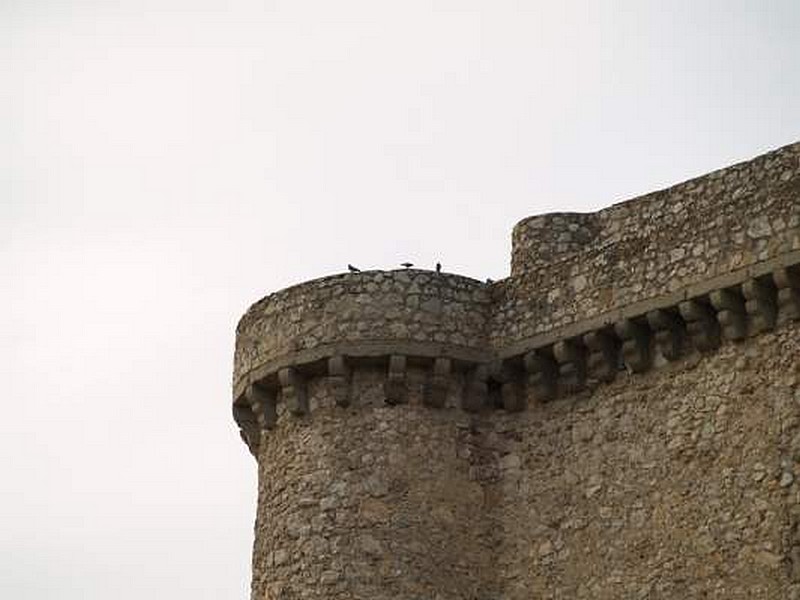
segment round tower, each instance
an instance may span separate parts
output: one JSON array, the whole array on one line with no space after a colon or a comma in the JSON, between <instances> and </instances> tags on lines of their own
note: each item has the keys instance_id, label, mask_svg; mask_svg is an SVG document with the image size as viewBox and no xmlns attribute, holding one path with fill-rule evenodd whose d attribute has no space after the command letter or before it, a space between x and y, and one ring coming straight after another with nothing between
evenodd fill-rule
<instances>
[{"instance_id":1,"label":"round tower","mask_svg":"<svg viewBox=\"0 0 800 600\"><path fill-rule=\"evenodd\" d=\"M481 584L492 557L493 531L482 525L487 499L478 480L482 477L480 452L476 449L471 411L485 403L487 350L486 335L489 301L486 284L459 276L415 270L345 274L307 282L268 296L251 307L237 327L234 381L234 414L245 442L258 461L259 489L253 560L252 599L320 598L480 598L487 592Z\"/></svg>"}]
</instances>

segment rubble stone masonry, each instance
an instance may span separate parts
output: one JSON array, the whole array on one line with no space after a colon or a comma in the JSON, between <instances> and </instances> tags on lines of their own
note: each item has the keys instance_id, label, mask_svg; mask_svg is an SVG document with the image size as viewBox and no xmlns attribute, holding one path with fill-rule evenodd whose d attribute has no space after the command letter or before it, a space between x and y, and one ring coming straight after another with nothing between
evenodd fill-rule
<instances>
[{"instance_id":1,"label":"rubble stone masonry","mask_svg":"<svg viewBox=\"0 0 800 600\"><path fill-rule=\"evenodd\" d=\"M258 462L259 482L252 579L252 600L332 599L473 600L756 598L800 600L800 144L794 144L732 167L590 214L559 213L528 218L514 227L511 277L495 283L417 269L342 274L307 282L265 297L250 308L237 327L232 409L244 441Z\"/></svg>"}]
</instances>

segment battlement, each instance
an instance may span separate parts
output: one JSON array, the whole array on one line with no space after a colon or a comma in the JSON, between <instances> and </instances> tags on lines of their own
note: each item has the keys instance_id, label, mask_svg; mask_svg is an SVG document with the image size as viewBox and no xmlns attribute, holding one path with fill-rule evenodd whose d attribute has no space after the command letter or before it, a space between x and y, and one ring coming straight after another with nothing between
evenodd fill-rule
<instances>
[{"instance_id":1,"label":"battlement","mask_svg":"<svg viewBox=\"0 0 800 600\"><path fill-rule=\"evenodd\" d=\"M271 428L283 411L302 416L311 410L305 389L312 378L326 377L338 405L349 406L354 371L382 369L385 375L385 401L394 405L407 401L407 373L411 367L427 370L424 403L441 407L452 389L460 389L461 407L469 411L500 407L511 412L613 380L620 371L641 372L689 354L711 352L725 340L739 340L774 328L778 322L800 317L800 144L794 144L757 158L594 213L557 213L527 218L514 227L511 277L491 285L457 275L417 270L374 271L336 275L297 285L266 297L252 306L238 324L234 371L234 413L252 450L262 430Z\"/></svg>"}]
</instances>

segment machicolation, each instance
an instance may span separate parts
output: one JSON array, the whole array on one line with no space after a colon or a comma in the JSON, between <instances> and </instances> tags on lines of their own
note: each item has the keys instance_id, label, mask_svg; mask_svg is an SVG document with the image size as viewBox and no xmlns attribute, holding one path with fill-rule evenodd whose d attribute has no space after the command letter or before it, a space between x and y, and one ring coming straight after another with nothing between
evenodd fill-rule
<instances>
[{"instance_id":1,"label":"machicolation","mask_svg":"<svg viewBox=\"0 0 800 600\"><path fill-rule=\"evenodd\" d=\"M590 214L560 213L526 218L514 228L510 278L490 284L453 274L410 269L341 274L301 283L254 303L238 324L233 379L233 413L243 438L259 462L259 500L253 561L252 598L452 599L593 598L800 598L800 371L800 144L793 144L746 162Z\"/></svg>"}]
</instances>

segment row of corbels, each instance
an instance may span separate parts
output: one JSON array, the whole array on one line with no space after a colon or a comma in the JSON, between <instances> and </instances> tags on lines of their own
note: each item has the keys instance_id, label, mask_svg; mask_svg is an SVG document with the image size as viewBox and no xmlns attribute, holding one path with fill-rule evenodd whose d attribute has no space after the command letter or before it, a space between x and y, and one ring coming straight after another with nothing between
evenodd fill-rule
<instances>
[{"instance_id":1,"label":"row of corbels","mask_svg":"<svg viewBox=\"0 0 800 600\"><path fill-rule=\"evenodd\" d=\"M289 413L299 417L309 413L309 404L306 378L294 367L285 367L277 372L279 389L268 389L256 383L249 384L245 391L245 398L260 427L264 429L271 429L276 425L278 392ZM327 359L327 378L328 388L337 405L344 407L350 405L352 393L352 364L348 356L336 355ZM388 359L387 376L384 385L385 400L387 404L402 404L408 401L408 387L406 378L408 357L404 355L390 355ZM431 374L425 392L425 404L434 407L441 407L445 405L452 369L452 362L450 358L440 357L434 359Z\"/></svg>"},{"instance_id":2,"label":"row of corbels","mask_svg":"<svg viewBox=\"0 0 800 600\"><path fill-rule=\"evenodd\" d=\"M599 382L611 382L622 369L637 374L652 368L656 352L668 361L675 361L692 348L702 353L712 352L724 339L739 340L774 328L779 320L800 319L800 270L782 267L769 277L756 279L681 302L676 306L653 310L577 336L500 361L467 365L459 361L459 369L467 368L465 388L461 396L462 409L472 412L498 404L508 411L523 411L530 399L540 402L571 394ZM295 367L284 367L277 372L278 387L265 388L254 382L245 389L245 400L251 412L245 415L241 407L237 419L243 429L272 429L277 421L278 394L290 414L301 416L309 413L307 378ZM433 358L423 397L424 404L434 408L446 405L455 363L448 357ZM353 360L341 354L327 358L327 381L329 391L337 405L345 407L351 404ZM384 393L387 405L403 404L408 401L408 356L398 354L388 356ZM490 396L491 390L499 390L499 396Z\"/></svg>"},{"instance_id":3,"label":"row of corbels","mask_svg":"<svg viewBox=\"0 0 800 600\"><path fill-rule=\"evenodd\" d=\"M611 325L528 352L521 357L522 368L509 366L500 371L503 388L503 404L506 409L519 410L526 404L517 388L519 370L524 371L526 387L537 401L545 401L580 390L593 382L610 382L620 370L641 374L651 368L657 352L667 361L675 361L693 348L702 353L708 353L718 348L723 339L739 340L773 329L779 320L794 320L800 318L800 272L782 267L767 278L751 279L739 285L713 291L706 295L686 300L673 307L656 309L634 317L623 319Z\"/></svg>"}]
</instances>

